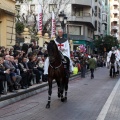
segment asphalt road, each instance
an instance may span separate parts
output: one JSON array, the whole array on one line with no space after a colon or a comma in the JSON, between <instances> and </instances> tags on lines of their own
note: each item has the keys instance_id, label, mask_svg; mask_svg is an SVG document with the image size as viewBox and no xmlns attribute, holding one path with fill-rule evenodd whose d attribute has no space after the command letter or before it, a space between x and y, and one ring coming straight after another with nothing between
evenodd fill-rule
<instances>
[{"instance_id":1,"label":"asphalt road","mask_svg":"<svg viewBox=\"0 0 120 120\"><path fill-rule=\"evenodd\" d=\"M104 68L100 68L95 71L95 78L91 80L90 78L90 74L86 74L86 78L82 79L81 80L80 76L74 80L70 81L69 84L68 97L68 101L64 103L61 102L57 97L57 87L53 88L52 100L50 109L46 109L45 107L47 102L48 92L46 91L42 92L38 94L23 100L0 109L0 120L96 120L100 112L108 98L118 80L118 76L114 79L109 78L109 73L108 69Z\"/></svg>"}]
</instances>

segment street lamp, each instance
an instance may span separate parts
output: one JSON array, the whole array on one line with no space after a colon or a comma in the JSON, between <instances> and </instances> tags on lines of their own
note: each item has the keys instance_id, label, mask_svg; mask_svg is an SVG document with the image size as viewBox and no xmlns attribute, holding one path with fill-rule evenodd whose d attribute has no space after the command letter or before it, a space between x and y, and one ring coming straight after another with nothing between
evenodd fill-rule
<instances>
[{"instance_id":1,"label":"street lamp","mask_svg":"<svg viewBox=\"0 0 120 120\"><path fill-rule=\"evenodd\" d=\"M61 26L64 32L65 25L67 24L67 18L65 14L64 15L64 11L60 12L61 13L57 16L59 16L59 20L61 24Z\"/></svg>"}]
</instances>

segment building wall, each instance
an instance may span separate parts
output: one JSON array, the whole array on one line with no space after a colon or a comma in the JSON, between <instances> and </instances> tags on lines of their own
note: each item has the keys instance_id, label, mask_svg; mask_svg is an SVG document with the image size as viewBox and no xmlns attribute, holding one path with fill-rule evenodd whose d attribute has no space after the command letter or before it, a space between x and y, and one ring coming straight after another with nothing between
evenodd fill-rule
<instances>
[{"instance_id":1,"label":"building wall","mask_svg":"<svg viewBox=\"0 0 120 120\"><path fill-rule=\"evenodd\" d=\"M119 26L120 22L120 12L119 14L120 10L120 6L119 8L120 4L120 1L119 0L115 1L116 0L110 0L110 12L111 10L110 15L110 32L112 36L117 37L118 41L120 41L120 24ZM116 4L117 1L118 4ZM117 7L114 6L118 5L117 6ZM118 9L115 9L116 8ZM116 14L118 15L115 15Z\"/></svg>"},{"instance_id":2,"label":"building wall","mask_svg":"<svg viewBox=\"0 0 120 120\"><path fill-rule=\"evenodd\" d=\"M14 20L15 18L14 13L15 15L15 1L11 0L4 0L4 2L0 1L1 2L0 9L0 22L1 20L0 25L0 46L2 46L9 47L14 45L15 43L15 20Z\"/></svg>"}]
</instances>

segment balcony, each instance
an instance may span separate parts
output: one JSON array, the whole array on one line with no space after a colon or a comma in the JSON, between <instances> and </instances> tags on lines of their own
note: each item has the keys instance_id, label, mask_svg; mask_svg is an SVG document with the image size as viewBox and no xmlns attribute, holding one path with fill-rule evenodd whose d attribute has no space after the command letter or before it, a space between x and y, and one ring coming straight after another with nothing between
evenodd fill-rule
<instances>
[{"instance_id":1,"label":"balcony","mask_svg":"<svg viewBox=\"0 0 120 120\"><path fill-rule=\"evenodd\" d=\"M114 5L115 5L119 6L119 2L118 1L114 1L113 4Z\"/></svg>"},{"instance_id":2,"label":"balcony","mask_svg":"<svg viewBox=\"0 0 120 120\"><path fill-rule=\"evenodd\" d=\"M84 22L92 24L93 27L95 27L94 24L94 18L89 14L91 13L83 13L83 15L81 16L73 16L69 17L68 21L77 22Z\"/></svg>"},{"instance_id":3,"label":"balcony","mask_svg":"<svg viewBox=\"0 0 120 120\"><path fill-rule=\"evenodd\" d=\"M113 11L112 9L113 14L117 14L115 13L119 14L119 10L118 9L114 9Z\"/></svg>"},{"instance_id":4,"label":"balcony","mask_svg":"<svg viewBox=\"0 0 120 120\"><path fill-rule=\"evenodd\" d=\"M91 8L92 4L92 0L71 0L71 4L77 4L85 6L90 6Z\"/></svg>"},{"instance_id":5,"label":"balcony","mask_svg":"<svg viewBox=\"0 0 120 120\"><path fill-rule=\"evenodd\" d=\"M118 25L114 25L116 26L112 26L111 29L114 30L119 30L119 29Z\"/></svg>"},{"instance_id":6,"label":"balcony","mask_svg":"<svg viewBox=\"0 0 120 120\"><path fill-rule=\"evenodd\" d=\"M115 34L111 34L111 36L116 37L118 40L119 38L119 34L117 33L113 33Z\"/></svg>"},{"instance_id":7,"label":"balcony","mask_svg":"<svg viewBox=\"0 0 120 120\"><path fill-rule=\"evenodd\" d=\"M119 18L117 17L113 18L111 18L111 22L119 22Z\"/></svg>"}]
</instances>

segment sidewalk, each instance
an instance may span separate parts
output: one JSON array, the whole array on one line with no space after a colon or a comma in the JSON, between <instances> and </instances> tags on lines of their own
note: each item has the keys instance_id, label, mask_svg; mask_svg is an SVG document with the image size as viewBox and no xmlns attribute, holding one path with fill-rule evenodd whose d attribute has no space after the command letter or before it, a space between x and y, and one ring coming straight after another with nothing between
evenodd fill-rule
<instances>
[{"instance_id":1,"label":"sidewalk","mask_svg":"<svg viewBox=\"0 0 120 120\"><path fill-rule=\"evenodd\" d=\"M120 77L119 79L110 95L104 106L101 111L101 112L96 120L120 120Z\"/></svg>"},{"instance_id":2,"label":"sidewalk","mask_svg":"<svg viewBox=\"0 0 120 120\"><path fill-rule=\"evenodd\" d=\"M7 95L4 95L0 96L0 108L4 107L11 104L24 99L34 95L38 93L42 92L48 89L48 83L46 82L44 82L40 84L35 84L32 86L26 89L21 89L17 91L16 91L13 93L8 92ZM71 75L70 80L74 80L74 79L79 77L80 73L76 75ZM56 85L56 83L54 80L53 82L53 87L57 86Z\"/></svg>"}]
</instances>

